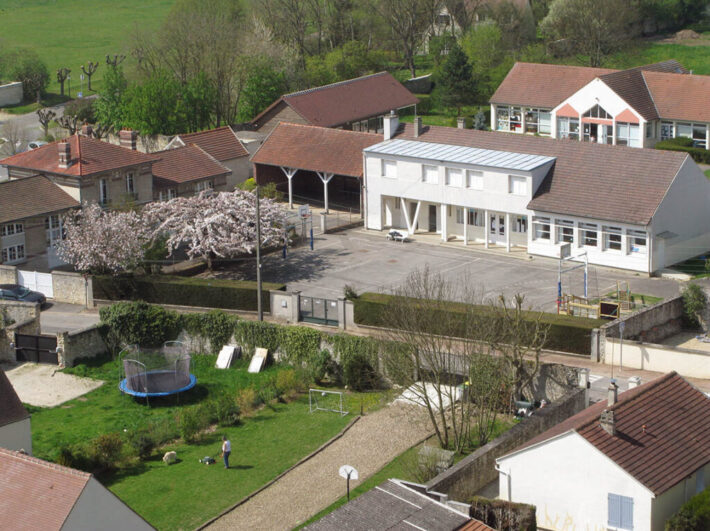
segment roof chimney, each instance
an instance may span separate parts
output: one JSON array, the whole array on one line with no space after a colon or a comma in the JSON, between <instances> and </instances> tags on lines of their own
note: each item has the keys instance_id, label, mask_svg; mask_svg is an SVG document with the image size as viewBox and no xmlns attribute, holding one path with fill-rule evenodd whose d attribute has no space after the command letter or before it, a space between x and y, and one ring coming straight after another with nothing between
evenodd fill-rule
<instances>
[{"instance_id":1,"label":"roof chimney","mask_svg":"<svg viewBox=\"0 0 710 531\"><path fill-rule=\"evenodd\" d=\"M389 140L393 138L397 131L399 124L398 117L395 110L391 110L390 114L384 117L383 124L384 140Z\"/></svg>"},{"instance_id":2,"label":"roof chimney","mask_svg":"<svg viewBox=\"0 0 710 531\"><path fill-rule=\"evenodd\" d=\"M457 128L460 129L465 129L465 117L458 117L457 120Z\"/></svg>"},{"instance_id":3,"label":"roof chimney","mask_svg":"<svg viewBox=\"0 0 710 531\"><path fill-rule=\"evenodd\" d=\"M618 385L617 387L616 382L613 378L609 384L608 391L608 396L607 403L608 407L612 407L617 401L618 397Z\"/></svg>"},{"instance_id":4,"label":"roof chimney","mask_svg":"<svg viewBox=\"0 0 710 531\"><path fill-rule=\"evenodd\" d=\"M86 123L82 125L81 129L81 133L82 135L87 137L91 137L93 133L93 129L92 125Z\"/></svg>"},{"instance_id":5,"label":"roof chimney","mask_svg":"<svg viewBox=\"0 0 710 531\"><path fill-rule=\"evenodd\" d=\"M58 150L58 155L59 159L58 166L61 168L69 168L71 164L71 147L69 142L60 142L57 144Z\"/></svg>"},{"instance_id":6,"label":"roof chimney","mask_svg":"<svg viewBox=\"0 0 710 531\"><path fill-rule=\"evenodd\" d=\"M120 146L128 149L135 150L137 149L137 132L133 130L128 129L124 129L119 132L119 140Z\"/></svg>"},{"instance_id":7,"label":"roof chimney","mask_svg":"<svg viewBox=\"0 0 710 531\"><path fill-rule=\"evenodd\" d=\"M414 138L419 137L422 131L422 120L421 116L415 116L414 119Z\"/></svg>"},{"instance_id":8,"label":"roof chimney","mask_svg":"<svg viewBox=\"0 0 710 531\"><path fill-rule=\"evenodd\" d=\"M600 424L602 428L608 433L613 436L616 434L615 424L614 411L605 410L601 413L600 420Z\"/></svg>"}]
</instances>

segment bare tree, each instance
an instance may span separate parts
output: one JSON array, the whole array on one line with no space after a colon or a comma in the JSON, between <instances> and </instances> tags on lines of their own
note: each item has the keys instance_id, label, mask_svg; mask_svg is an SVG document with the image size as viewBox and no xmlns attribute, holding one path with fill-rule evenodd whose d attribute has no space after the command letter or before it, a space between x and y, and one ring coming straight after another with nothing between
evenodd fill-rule
<instances>
[{"instance_id":1,"label":"bare tree","mask_svg":"<svg viewBox=\"0 0 710 531\"><path fill-rule=\"evenodd\" d=\"M71 72L71 69L65 67L61 67L63 68L58 69L56 73L57 80L60 85L60 95L64 97L64 85Z\"/></svg>"},{"instance_id":2,"label":"bare tree","mask_svg":"<svg viewBox=\"0 0 710 531\"><path fill-rule=\"evenodd\" d=\"M95 138L99 140L103 140L108 138L109 134L114 132L113 126L99 123L96 123L91 130L91 135Z\"/></svg>"},{"instance_id":3,"label":"bare tree","mask_svg":"<svg viewBox=\"0 0 710 531\"><path fill-rule=\"evenodd\" d=\"M0 130L0 151L3 155L8 156L21 152L27 141L27 137L26 132L19 121L15 119L11 119L4 122Z\"/></svg>"},{"instance_id":4,"label":"bare tree","mask_svg":"<svg viewBox=\"0 0 710 531\"><path fill-rule=\"evenodd\" d=\"M88 80L88 85L87 90L92 91L91 83L91 79L93 75L96 71L99 65L98 61L96 62L88 61L86 68L83 64L81 67L82 72L87 76Z\"/></svg>"},{"instance_id":5,"label":"bare tree","mask_svg":"<svg viewBox=\"0 0 710 531\"><path fill-rule=\"evenodd\" d=\"M444 3L451 17L460 30L460 34L465 34L474 24L479 10L486 2L486 0L445 0Z\"/></svg>"},{"instance_id":6,"label":"bare tree","mask_svg":"<svg viewBox=\"0 0 710 531\"><path fill-rule=\"evenodd\" d=\"M106 57L106 62L107 66L114 67L114 68L121 64L124 61L126 57L125 55L114 54L113 59L111 56L107 54Z\"/></svg>"},{"instance_id":7,"label":"bare tree","mask_svg":"<svg viewBox=\"0 0 710 531\"><path fill-rule=\"evenodd\" d=\"M51 121L57 116L55 112L48 108L37 109L38 120L43 129L45 139L48 135L49 127Z\"/></svg>"},{"instance_id":8,"label":"bare tree","mask_svg":"<svg viewBox=\"0 0 710 531\"><path fill-rule=\"evenodd\" d=\"M56 119L57 124L63 129L67 130L70 135L74 135L77 131L80 125L78 116L71 116L66 114Z\"/></svg>"},{"instance_id":9,"label":"bare tree","mask_svg":"<svg viewBox=\"0 0 710 531\"><path fill-rule=\"evenodd\" d=\"M320 2L305 2L301 0L261 0L260 4L263 22L271 27L276 37L293 47L297 55L300 67L305 70L306 47L305 43L309 20L309 9ZM321 7L317 4L317 9L320 18ZM322 20L320 30L322 32Z\"/></svg>"}]
</instances>

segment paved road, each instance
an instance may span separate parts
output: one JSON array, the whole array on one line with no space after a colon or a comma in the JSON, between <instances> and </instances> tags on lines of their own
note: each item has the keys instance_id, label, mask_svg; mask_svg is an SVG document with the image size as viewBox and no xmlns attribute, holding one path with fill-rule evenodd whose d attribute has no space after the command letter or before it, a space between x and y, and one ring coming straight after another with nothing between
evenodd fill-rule
<instances>
[{"instance_id":1,"label":"paved road","mask_svg":"<svg viewBox=\"0 0 710 531\"><path fill-rule=\"evenodd\" d=\"M285 261L280 253L267 256L262 266L263 280L287 283L289 288L311 296L331 298L342 296L345 284L353 286L358 292L371 291L388 291L403 283L408 273L426 266L458 282L468 278L481 298L495 297L502 293L509 297L517 293L524 293L528 304L535 308L551 311L555 308L558 262L552 259L537 257L528 260L527 253L519 251L509 255L500 250L488 251L472 246L465 248L459 243L442 244L416 241L403 244L386 241L384 234L356 229L317 237L314 252L305 246L291 251ZM590 296L606 293L620 280L627 280L634 292L666 297L676 295L681 284L673 280L644 277L635 273L590 266L589 285ZM217 271L217 276L255 279L254 261L237 264L232 271ZM582 270L564 277L563 288L581 295L583 291Z\"/></svg>"},{"instance_id":2,"label":"paved road","mask_svg":"<svg viewBox=\"0 0 710 531\"><path fill-rule=\"evenodd\" d=\"M49 307L41 312L40 318L41 330L43 334L54 334L59 332L72 331L78 330L92 325L98 323L99 319L98 311L94 310L88 310L83 306L64 303L52 303Z\"/></svg>"}]
</instances>

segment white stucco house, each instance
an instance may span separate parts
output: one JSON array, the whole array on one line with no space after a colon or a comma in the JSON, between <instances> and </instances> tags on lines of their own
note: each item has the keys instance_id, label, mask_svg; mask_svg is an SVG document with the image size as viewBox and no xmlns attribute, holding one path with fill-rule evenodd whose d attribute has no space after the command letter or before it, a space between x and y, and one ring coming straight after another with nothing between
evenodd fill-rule
<instances>
[{"instance_id":1,"label":"white stucco house","mask_svg":"<svg viewBox=\"0 0 710 531\"><path fill-rule=\"evenodd\" d=\"M73 531L119 531L126 530L147 531L155 529L133 511L90 474L32 457L22 453L0 448L0 512L3 528L16 530Z\"/></svg>"},{"instance_id":2,"label":"white stucco house","mask_svg":"<svg viewBox=\"0 0 710 531\"><path fill-rule=\"evenodd\" d=\"M22 450L29 454L32 454L32 445L31 424L30 415L21 402L12 385L6 375L4 371L0 368L0 447L18 451Z\"/></svg>"},{"instance_id":3,"label":"white stucco house","mask_svg":"<svg viewBox=\"0 0 710 531\"><path fill-rule=\"evenodd\" d=\"M575 529L601 529L647 531L662 531L666 521L691 497L706 487L705 477L710 473L710 399L673 371L662 377L617 395L615 384L610 387L608 399L595 404L529 441L511 453L497 459L496 466L499 471L499 497L506 500L536 505L538 528L552 530Z\"/></svg>"},{"instance_id":4,"label":"white stucco house","mask_svg":"<svg viewBox=\"0 0 710 531\"><path fill-rule=\"evenodd\" d=\"M710 183L690 156L685 153L604 145L540 137L432 126L422 127L420 121L402 126L393 114L385 119L384 141L364 149L365 227L372 230L402 229L412 234L419 232L439 235L442 241L454 241L466 246L477 241L485 246L524 247L529 254L559 258L562 246L580 260L585 254L589 263L637 271L649 274L710 249Z\"/></svg>"},{"instance_id":5,"label":"white stucco house","mask_svg":"<svg viewBox=\"0 0 710 531\"><path fill-rule=\"evenodd\" d=\"M528 63L516 63L491 98L491 128L497 131L531 134L606 144L623 145L634 147L653 147L657 141L677 137L691 138L695 146L707 149L710 145L710 108L704 104L710 97L710 76L694 75L675 60L671 60L621 71L600 68Z\"/></svg>"}]
</instances>

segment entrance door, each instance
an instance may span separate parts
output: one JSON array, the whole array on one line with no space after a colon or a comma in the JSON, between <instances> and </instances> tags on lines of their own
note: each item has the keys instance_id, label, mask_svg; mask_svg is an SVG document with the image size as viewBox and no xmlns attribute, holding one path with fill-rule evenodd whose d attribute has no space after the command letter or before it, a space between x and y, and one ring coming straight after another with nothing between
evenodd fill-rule
<instances>
[{"instance_id":1,"label":"entrance door","mask_svg":"<svg viewBox=\"0 0 710 531\"><path fill-rule=\"evenodd\" d=\"M436 205L429 205L429 219L428 224L429 224L428 228L429 232L437 232L437 209Z\"/></svg>"},{"instance_id":2,"label":"entrance door","mask_svg":"<svg viewBox=\"0 0 710 531\"><path fill-rule=\"evenodd\" d=\"M490 241L494 243L505 243L505 214L495 213L490 213Z\"/></svg>"}]
</instances>

